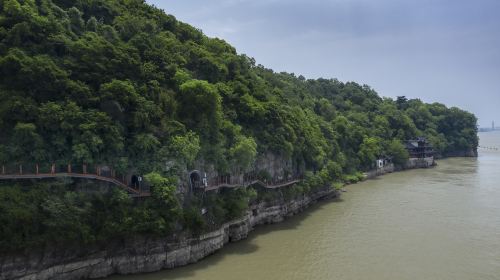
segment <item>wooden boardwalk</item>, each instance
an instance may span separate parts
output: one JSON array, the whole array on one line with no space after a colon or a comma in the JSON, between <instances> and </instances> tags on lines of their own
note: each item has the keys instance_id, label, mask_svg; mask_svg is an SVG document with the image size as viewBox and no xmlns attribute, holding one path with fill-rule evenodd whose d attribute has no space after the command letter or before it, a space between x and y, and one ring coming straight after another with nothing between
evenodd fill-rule
<instances>
[{"instance_id":1,"label":"wooden boardwalk","mask_svg":"<svg viewBox=\"0 0 500 280\"><path fill-rule=\"evenodd\" d=\"M150 196L150 192L142 192L129 186L125 183L115 178L110 177L100 176L96 174L87 174L77 173L61 172L59 173L50 173L28 174L0 174L0 180L17 180L34 179L57 178L77 178L95 180L106 182L113 184L123 189L129 193L133 197L145 197Z\"/></svg>"},{"instance_id":2,"label":"wooden boardwalk","mask_svg":"<svg viewBox=\"0 0 500 280\"><path fill-rule=\"evenodd\" d=\"M125 190L133 197L147 197L151 195L149 192L140 191L129 186L123 182L115 178L102 176L95 174L88 174L76 173L63 172L59 173L50 173L28 174L0 174L0 180L13 180L34 179L57 178L77 178L95 180L111 183ZM238 184L222 183L205 187L204 192L218 190L222 188L230 188L247 187L253 185L260 185L268 189L276 189L292 185L301 182L300 178L277 183L267 183L260 180L254 180Z\"/></svg>"},{"instance_id":3,"label":"wooden boardwalk","mask_svg":"<svg viewBox=\"0 0 500 280\"><path fill-rule=\"evenodd\" d=\"M38 171L41 171L37 163L34 170L30 172L23 171L22 165L14 172L7 172L5 166L1 167L0 180L38 180L48 178L76 178L94 180L105 182L115 185L126 191L133 197L147 197L151 196L150 191L143 191L132 187L126 182L125 177L120 178L112 168L107 168L108 172L103 172L104 169L98 166L93 169L86 165L81 166L78 170L70 164L61 169L57 170L55 164L52 164L48 173L46 168L43 173ZM227 188L231 189L241 187L247 187L253 185L259 185L267 189L276 189L293 185L300 182L302 179L295 178L275 180L268 181L264 180L256 179L256 176L252 176L232 178L229 176L221 176L223 177L212 178L207 187L198 185L198 188L202 188L204 192L215 191L223 188ZM95 170L95 173L88 172L88 170Z\"/></svg>"},{"instance_id":4,"label":"wooden boardwalk","mask_svg":"<svg viewBox=\"0 0 500 280\"><path fill-rule=\"evenodd\" d=\"M260 185L268 189L275 189L292 185L300 182L302 180L300 179L292 179L292 180L280 182L278 183L266 183L260 180L256 180L245 182L242 184L237 184L223 183L216 185L208 186L203 189L206 191L210 191L217 190L221 188L228 188L247 187L253 185Z\"/></svg>"}]
</instances>

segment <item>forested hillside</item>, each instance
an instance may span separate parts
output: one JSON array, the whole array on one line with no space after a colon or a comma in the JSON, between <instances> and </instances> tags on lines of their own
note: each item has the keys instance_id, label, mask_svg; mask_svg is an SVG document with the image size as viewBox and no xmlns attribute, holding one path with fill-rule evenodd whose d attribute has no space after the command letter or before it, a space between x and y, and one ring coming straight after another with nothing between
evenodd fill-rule
<instances>
[{"instance_id":1,"label":"forested hillside","mask_svg":"<svg viewBox=\"0 0 500 280\"><path fill-rule=\"evenodd\" d=\"M253 58L240 54L222 39L207 38L200 30L178 21L172 16L139 0L0 0L0 164L46 162L69 163L108 164L124 172L133 168L143 174L155 172L174 181L179 178L179 171L188 169L198 162L214 166L221 174L249 171L260 154L272 153L292 161L295 170L328 172L328 179L342 180L351 174L371 168L376 158L382 155L393 156L397 164L405 160L405 152L401 141L425 135L441 153L477 148L476 117L468 112L438 104L426 104L417 100L383 98L368 86L334 79L308 79L288 73L276 73L255 62ZM57 204L40 203L47 211L79 200L72 196ZM148 225L136 231L153 232L156 226ZM5 200L18 191L10 189L1 196ZM165 162L174 162L178 168L165 170ZM186 211L184 220L202 223L194 218ZM124 208L119 208L123 216L132 215ZM105 202L123 206L121 200ZM104 236L114 236L112 228ZM2 219L10 221L15 213Z\"/></svg>"}]
</instances>

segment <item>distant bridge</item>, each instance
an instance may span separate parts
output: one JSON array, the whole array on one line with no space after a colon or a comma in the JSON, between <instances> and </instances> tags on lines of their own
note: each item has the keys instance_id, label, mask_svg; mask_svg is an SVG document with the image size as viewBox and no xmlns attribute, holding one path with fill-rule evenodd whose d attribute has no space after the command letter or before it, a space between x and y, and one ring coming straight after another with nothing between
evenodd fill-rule
<instances>
[{"instance_id":1,"label":"distant bridge","mask_svg":"<svg viewBox=\"0 0 500 280\"><path fill-rule=\"evenodd\" d=\"M478 146L478 148L488 150L493 150L497 151L500 150L498 147L484 146Z\"/></svg>"}]
</instances>

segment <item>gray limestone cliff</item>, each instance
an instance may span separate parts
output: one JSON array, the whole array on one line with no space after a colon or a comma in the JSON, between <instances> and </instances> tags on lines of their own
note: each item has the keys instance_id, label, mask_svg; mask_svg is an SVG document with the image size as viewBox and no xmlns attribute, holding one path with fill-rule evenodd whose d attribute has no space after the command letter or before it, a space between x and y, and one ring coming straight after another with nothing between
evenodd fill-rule
<instances>
[{"instance_id":1,"label":"gray limestone cliff","mask_svg":"<svg viewBox=\"0 0 500 280\"><path fill-rule=\"evenodd\" d=\"M407 162L404 167L404 169L427 168L431 167L435 165L435 161L434 157L427 157L425 158L410 158Z\"/></svg>"}]
</instances>

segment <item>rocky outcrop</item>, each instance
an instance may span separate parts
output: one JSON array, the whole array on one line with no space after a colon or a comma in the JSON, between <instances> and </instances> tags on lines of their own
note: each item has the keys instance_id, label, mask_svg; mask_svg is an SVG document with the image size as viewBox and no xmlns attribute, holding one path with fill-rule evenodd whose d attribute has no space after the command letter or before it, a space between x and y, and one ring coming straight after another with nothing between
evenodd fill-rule
<instances>
[{"instance_id":1,"label":"rocky outcrop","mask_svg":"<svg viewBox=\"0 0 500 280\"><path fill-rule=\"evenodd\" d=\"M404 170L407 169L428 168L432 167L436 165L434 157L428 157L426 158L410 158L404 166L396 166L392 163L386 165L380 168L375 169L368 171L364 173L364 179L372 179L386 174Z\"/></svg>"},{"instance_id":2,"label":"rocky outcrop","mask_svg":"<svg viewBox=\"0 0 500 280\"><path fill-rule=\"evenodd\" d=\"M425 158L410 158L407 162L404 167L404 169L427 168L434 166L435 166L435 162L434 157L427 157Z\"/></svg>"},{"instance_id":3,"label":"rocky outcrop","mask_svg":"<svg viewBox=\"0 0 500 280\"><path fill-rule=\"evenodd\" d=\"M292 161L281 156L271 153L267 153L257 159L255 163L259 170L263 170L267 171L272 178L279 178L285 176L284 171L288 171L289 173L293 173L292 166Z\"/></svg>"},{"instance_id":4,"label":"rocky outcrop","mask_svg":"<svg viewBox=\"0 0 500 280\"><path fill-rule=\"evenodd\" d=\"M242 218L222 225L219 229L194 238L190 238L178 236L165 238L139 237L112 243L102 247L63 249L48 248L38 252L0 257L0 279L28 279L32 280L55 279L75 279L100 278L115 274L127 274L151 272L163 269L169 269L194 263L222 248L227 242L235 242L247 238L249 232L257 225L275 223L283 221L286 217L295 215L319 200L334 197L338 195L337 191L328 188L308 196L304 196L287 202L279 201L272 203L262 203L252 206Z\"/></svg>"},{"instance_id":5,"label":"rocky outcrop","mask_svg":"<svg viewBox=\"0 0 500 280\"><path fill-rule=\"evenodd\" d=\"M394 165L395 164L390 163L380 168L375 169L364 173L365 180L366 179L370 179L390 173L394 172L396 169Z\"/></svg>"}]
</instances>

